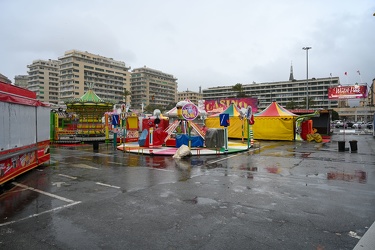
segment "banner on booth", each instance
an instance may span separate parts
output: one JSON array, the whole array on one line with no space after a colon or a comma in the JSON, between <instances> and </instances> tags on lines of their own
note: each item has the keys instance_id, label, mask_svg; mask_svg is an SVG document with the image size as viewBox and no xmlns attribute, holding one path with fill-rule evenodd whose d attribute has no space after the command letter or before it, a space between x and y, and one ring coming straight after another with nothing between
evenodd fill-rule
<instances>
[{"instance_id":1,"label":"banner on booth","mask_svg":"<svg viewBox=\"0 0 375 250\"><path fill-rule=\"evenodd\" d=\"M228 107L233 103L240 109L242 108L246 108L251 105L253 113L257 113L258 105L258 99L256 98L251 98L245 97L243 98L223 98L211 100L205 100L204 105L205 105L205 109L207 112L211 111L215 109L222 108L224 110Z\"/></svg>"},{"instance_id":2,"label":"banner on booth","mask_svg":"<svg viewBox=\"0 0 375 250\"><path fill-rule=\"evenodd\" d=\"M328 89L328 99L350 99L363 98L367 98L367 86L353 85L355 86L340 86L329 88Z\"/></svg>"}]
</instances>

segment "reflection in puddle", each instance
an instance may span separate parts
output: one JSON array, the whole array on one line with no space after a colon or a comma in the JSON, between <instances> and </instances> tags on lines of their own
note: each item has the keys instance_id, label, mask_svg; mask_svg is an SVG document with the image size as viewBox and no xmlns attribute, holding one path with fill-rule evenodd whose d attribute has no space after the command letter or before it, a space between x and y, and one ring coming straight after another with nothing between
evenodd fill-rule
<instances>
[{"instance_id":1,"label":"reflection in puddle","mask_svg":"<svg viewBox=\"0 0 375 250\"><path fill-rule=\"evenodd\" d=\"M340 172L331 172L327 173L327 179L330 180L338 180L349 181L353 182L366 183L367 181L367 173L361 170L355 170L355 173L353 174L346 173Z\"/></svg>"},{"instance_id":2,"label":"reflection in puddle","mask_svg":"<svg viewBox=\"0 0 375 250\"><path fill-rule=\"evenodd\" d=\"M207 205L214 205L219 203L216 200L208 198L201 197L197 197L197 196L191 199L188 199L182 200L186 203L192 204Z\"/></svg>"},{"instance_id":3,"label":"reflection in puddle","mask_svg":"<svg viewBox=\"0 0 375 250\"><path fill-rule=\"evenodd\" d=\"M279 166L273 165L275 166L268 166L264 168L268 171L267 172L274 174L279 174L281 172L281 168Z\"/></svg>"},{"instance_id":4,"label":"reflection in puddle","mask_svg":"<svg viewBox=\"0 0 375 250\"><path fill-rule=\"evenodd\" d=\"M179 159L175 159L174 158L176 167L179 171L180 176L179 177L179 181L187 181L191 176L191 165L190 160Z\"/></svg>"}]
</instances>

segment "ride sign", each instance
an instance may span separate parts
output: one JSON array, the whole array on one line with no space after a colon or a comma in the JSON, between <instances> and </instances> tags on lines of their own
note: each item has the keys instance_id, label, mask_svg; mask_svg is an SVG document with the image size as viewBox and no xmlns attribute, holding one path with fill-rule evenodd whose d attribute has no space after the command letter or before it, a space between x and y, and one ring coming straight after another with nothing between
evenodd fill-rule
<instances>
[{"instance_id":1,"label":"ride sign","mask_svg":"<svg viewBox=\"0 0 375 250\"><path fill-rule=\"evenodd\" d=\"M191 103L186 103L182 108L182 115L184 119L189 120L193 120L197 117L199 113L198 108L195 104Z\"/></svg>"},{"instance_id":2,"label":"ride sign","mask_svg":"<svg viewBox=\"0 0 375 250\"><path fill-rule=\"evenodd\" d=\"M223 113L225 114L221 114L219 115L220 121L220 126L222 126L226 127L230 125L229 114Z\"/></svg>"},{"instance_id":3,"label":"ride sign","mask_svg":"<svg viewBox=\"0 0 375 250\"><path fill-rule=\"evenodd\" d=\"M112 125L118 125L119 123L119 115L112 115Z\"/></svg>"}]
</instances>

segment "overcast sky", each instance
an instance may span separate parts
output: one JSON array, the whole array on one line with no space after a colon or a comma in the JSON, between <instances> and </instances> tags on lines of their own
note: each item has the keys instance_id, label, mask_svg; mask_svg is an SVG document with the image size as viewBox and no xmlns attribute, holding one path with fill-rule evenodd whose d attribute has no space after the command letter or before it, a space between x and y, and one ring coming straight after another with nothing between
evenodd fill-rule
<instances>
[{"instance_id":1,"label":"overcast sky","mask_svg":"<svg viewBox=\"0 0 375 250\"><path fill-rule=\"evenodd\" d=\"M266 0L262 1L246 0L223 1L219 0L140 0L134 1L122 0L0 0L0 31L2 36L0 50L1 59L0 72L14 82L14 75L27 74L27 66L37 59L56 59L61 56L68 50L75 49L115 59L124 62L133 69L145 66L174 75L178 80L178 90L198 91L200 86L204 89L217 86L232 86L237 83L268 82L288 80L291 62L293 65L295 79L306 79L306 52L301 47L310 46L309 55L309 77L320 77L338 76L343 85L366 81L369 85L375 77L375 15L375 0L317 0L311 1L289 0Z\"/></svg>"}]
</instances>

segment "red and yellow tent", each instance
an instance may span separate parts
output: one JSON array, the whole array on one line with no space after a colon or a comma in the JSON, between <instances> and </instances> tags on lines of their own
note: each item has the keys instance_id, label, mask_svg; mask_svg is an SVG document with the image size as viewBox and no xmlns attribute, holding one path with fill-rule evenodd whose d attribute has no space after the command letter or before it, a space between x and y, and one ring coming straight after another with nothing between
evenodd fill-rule
<instances>
[{"instance_id":1,"label":"red and yellow tent","mask_svg":"<svg viewBox=\"0 0 375 250\"><path fill-rule=\"evenodd\" d=\"M243 134L247 139L247 128L246 124L247 120L242 120L241 117L240 110L232 103L229 107L222 112L218 114L215 114L206 118L205 123L206 127L209 128L219 128L223 129L225 127L221 126L220 127L220 122L219 118L220 114L229 114L230 125L228 127L228 137L233 138L242 138Z\"/></svg>"},{"instance_id":2,"label":"red and yellow tent","mask_svg":"<svg viewBox=\"0 0 375 250\"><path fill-rule=\"evenodd\" d=\"M298 115L292 113L281 106L276 102L272 102L267 108L260 112L254 115L255 124L253 125L254 139L263 140L287 140L291 141L294 140L295 130L295 120Z\"/></svg>"}]
</instances>

